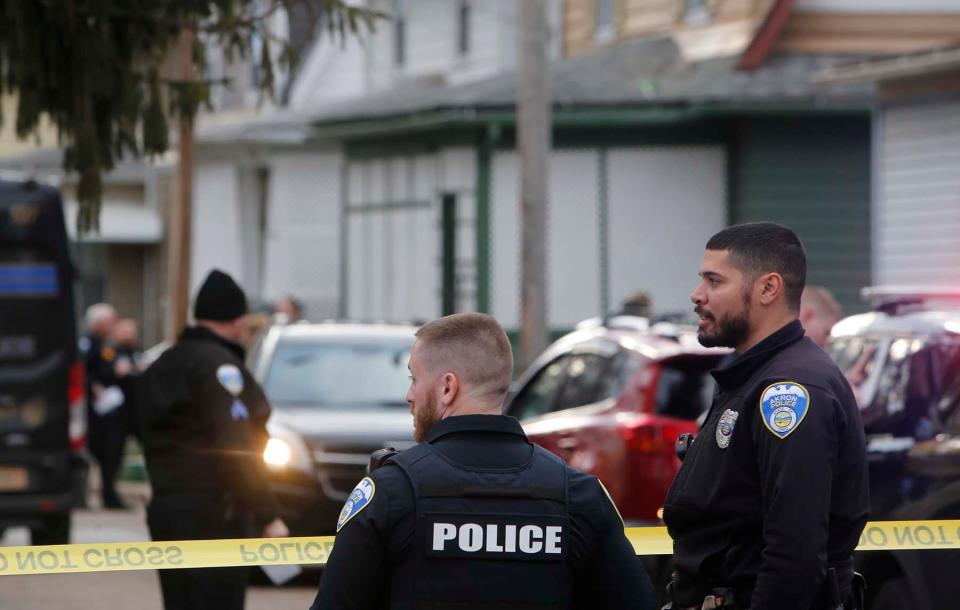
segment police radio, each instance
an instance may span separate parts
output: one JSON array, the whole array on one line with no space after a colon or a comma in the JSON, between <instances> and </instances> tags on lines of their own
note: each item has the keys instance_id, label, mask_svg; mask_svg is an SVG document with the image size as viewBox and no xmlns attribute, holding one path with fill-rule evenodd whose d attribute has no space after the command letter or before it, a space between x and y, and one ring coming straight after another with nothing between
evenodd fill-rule
<instances>
[{"instance_id":1,"label":"police radio","mask_svg":"<svg viewBox=\"0 0 960 610\"><path fill-rule=\"evenodd\" d=\"M386 463L389 459L398 454L398 451L391 447L386 447L373 452L370 457L367 469L367 474L371 473Z\"/></svg>"},{"instance_id":2,"label":"police radio","mask_svg":"<svg viewBox=\"0 0 960 610\"><path fill-rule=\"evenodd\" d=\"M675 443L675 452L680 461L683 461L695 438L694 434L690 433L681 433Z\"/></svg>"}]
</instances>

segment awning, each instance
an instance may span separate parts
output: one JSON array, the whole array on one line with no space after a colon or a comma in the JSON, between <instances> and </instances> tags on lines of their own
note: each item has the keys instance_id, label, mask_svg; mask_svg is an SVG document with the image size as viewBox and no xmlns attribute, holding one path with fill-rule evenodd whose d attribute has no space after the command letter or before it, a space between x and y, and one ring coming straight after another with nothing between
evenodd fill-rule
<instances>
[{"instance_id":1,"label":"awning","mask_svg":"<svg viewBox=\"0 0 960 610\"><path fill-rule=\"evenodd\" d=\"M66 201L64 205L68 235L71 241L86 243L115 244L156 244L162 241L164 233L164 223L158 211L145 205L106 199L103 203L100 214L100 231L96 233L89 233L78 239L76 228L76 221L79 207L77 201Z\"/></svg>"}]
</instances>

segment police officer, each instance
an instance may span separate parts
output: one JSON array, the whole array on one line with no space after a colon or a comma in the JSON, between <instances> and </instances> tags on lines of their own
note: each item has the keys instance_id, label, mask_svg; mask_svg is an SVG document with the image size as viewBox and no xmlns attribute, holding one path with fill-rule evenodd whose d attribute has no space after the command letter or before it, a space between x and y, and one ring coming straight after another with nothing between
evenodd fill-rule
<instances>
[{"instance_id":1,"label":"police officer","mask_svg":"<svg viewBox=\"0 0 960 610\"><path fill-rule=\"evenodd\" d=\"M266 442L265 420L270 408L263 392L244 365L244 349L239 345L247 303L243 291L227 274L214 270L209 274L196 297L194 309L195 326L186 328L177 340L143 375L139 405L141 434L152 491L147 518L153 540L240 538L261 534L267 537L281 537L289 535L270 490L261 456ZM243 609L248 568L215 568L159 571L165 610Z\"/></svg>"},{"instance_id":2,"label":"police officer","mask_svg":"<svg viewBox=\"0 0 960 610\"><path fill-rule=\"evenodd\" d=\"M703 345L735 347L736 358L713 373L718 387L705 423L686 455L665 501L664 519L673 538L676 569L671 587L674 609L726 607L756 610L832 610L856 607L852 555L869 514L864 434L861 419L848 383L829 357L807 337L797 317L806 274L806 256L801 242L789 228L771 223L752 223L727 228L709 240L700 270L701 282L691 296L699 319L698 338Z\"/></svg>"},{"instance_id":3,"label":"police officer","mask_svg":"<svg viewBox=\"0 0 960 610\"><path fill-rule=\"evenodd\" d=\"M114 486L122 459L128 421L128 416L123 405L123 396L118 386L119 380L115 372L117 353L109 341L118 320L116 310L109 304L99 303L89 307L86 312L87 333L80 339L80 351L85 364L87 408L90 453L100 468L102 506L109 509L122 509L127 508Z\"/></svg>"},{"instance_id":4,"label":"police officer","mask_svg":"<svg viewBox=\"0 0 960 610\"><path fill-rule=\"evenodd\" d=\"M325 570L312 610L339 610L424 608L460 610L544 608L646 609L652 606L652 586L624 533L619 513L597 479L566 466L559 458L530 443L516 420L500 413L510 383L513 364L510 343L500 325L486 314L466 313L441 318L420 328L410 356L411 385L406 397L414 417L415 447L389 458L356 487L339 516L336 544Z\"/></svg>"}]
</instances>

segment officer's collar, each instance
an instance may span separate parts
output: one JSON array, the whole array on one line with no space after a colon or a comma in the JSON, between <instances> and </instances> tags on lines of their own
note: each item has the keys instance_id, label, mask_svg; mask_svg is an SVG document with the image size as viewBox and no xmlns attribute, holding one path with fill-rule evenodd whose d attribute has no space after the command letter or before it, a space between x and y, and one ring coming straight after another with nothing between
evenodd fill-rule
<instances>
[{"instance_id":1,"label":"officer's collar","mask_svg":"<svg viewBox=\"0 0 960 610\"><path fill-rule=\"evenodd\" d=\"M727 366L711 371L711 373L721 387L727 389L735 388L741 384L771 357L775 353L804 337L805 331L799 320L794 320L761 341L750 349L734 358Z\"/></svg>"},{"instance_id":2,"label":"officer's collar","mask_svg":"<svg viewBox=\"0 0 960 610\"><path fill-rule=\"evenodd\" d=\"M513 417L501 415L460 415L444 418L435 425L426 438L425 442L432 443L444 436L464 432L487 432L509 434L513 434L526 439L525 433L517 420Z\"/></svg>"},{"instance_id":3,"label":"officer's collar","mask_svg":"<svg viewBox=\"0 0 960 610\"><path fill-rule=\"evenodd\" d=\"M245 349L240 345L225 339L208 329L200 326L188 326L182 332L178 339L179 340L212 341L220 344L228 349L238 357L241 361L245 360Z\"/></svg>"}]
</instances>

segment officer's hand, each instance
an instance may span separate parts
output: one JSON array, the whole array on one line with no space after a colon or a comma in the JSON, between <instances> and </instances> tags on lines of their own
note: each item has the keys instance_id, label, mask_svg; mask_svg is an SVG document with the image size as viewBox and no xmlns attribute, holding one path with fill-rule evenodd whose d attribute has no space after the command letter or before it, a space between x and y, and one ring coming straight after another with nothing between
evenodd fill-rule
<instances>
[{"instance_id":1,"label":"officer's hand","mask_svg":"<svg viewBox=\"0 0 960 610\"><path fill-rule=\"evenodd\" d=\"M288 528L281 518L276 518L264 527L263 533L263 537L270 538L280 538L289 537L290 533Z\"/></svg>"}]
</instances>

